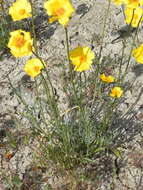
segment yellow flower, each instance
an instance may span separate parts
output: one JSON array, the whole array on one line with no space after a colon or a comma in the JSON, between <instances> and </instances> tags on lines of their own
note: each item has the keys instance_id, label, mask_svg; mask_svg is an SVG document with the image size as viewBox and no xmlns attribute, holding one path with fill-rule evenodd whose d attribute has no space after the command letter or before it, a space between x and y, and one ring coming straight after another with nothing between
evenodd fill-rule
<instances>
[{"instance_id":1,"label":"yellow flower","mask_svg":"<svg viewBox=\"0 0 143 190\"><path fill-rule=\"evenodd\" d=\"M13 3L9 10L9 14L10 14L14 22L15 21L16 21L27 18L33 16L29 13L31 13L31 7L30 3L26 0L17 0L17 1Z\"/></svg>"},{"instance_id":2,"label":"yellow flower","mask_svg":"<svg viewBox=\"0 0 143 190\"><path fill-rule=\"evenodd\" d=\"M70 1L71 0L50 0L44 3L44 7L47 11L47 13L50 17L51 15L50 21L49 19L50 23L51 23L57 20L59 21L59 23L65 26L68 24L69 20L69 19L74 12L75 11Z\"/></svg>"},{"instance_id":3,"label":"yellow flower","mask_svg":"<svg viewBox=\"0 0 143 190\"><path fill-rule=\"evenodd\" d=\"M123 90L119 87L114 87L111 91L110 96L113 97L117 97L118 98L122 96L123 92Z\"/></svg>"},{"instance_id":4,"label":"yellow flower","mask_svg":"<svg viewBox=\"0 0 143 190\"><path fill-rule=\"evenodd\" d=\"M128 7L133 8L137 8L138 6L142 6L143 4L143 0L124 0L125 3Z\"/></svg>"},{"instance_id":5,"label":"yellow flower","mask_svg":"<svg viewBox=\"0 0 143 190\"><path fill-rule=\"evenodd\" d=\"M70 52L70 59L73 65L75 65L75 66L74 70L82 72L82 71L89 70L93 61L94 57L95 57L93 52L92 52L90 48L85 46L83 47L78 46L78 47L71 51Z\"/></svg>"},{"instance_id":6,"label":"yellow flower","mask_svg":"<svg viewBox=\"0 0 143 190\"><path fill-rule=\"evenodd\" d=\"M125 9L126 22L127 24L131 24L132 27L137 27L139 23L140 21L140 24L143 19L143 9L139 7L138 7L135 9L128 7Z\"/></svg>"},{"instance_id":7,"label":"yellow flower","mask_svg":"<svg viewBox=\"0 0 143 190\"><path fill-rule=\"evenodd\" d=\"M11 36L8 43L8 47L9 47L11 52L15 57L19 57L31 55L32 54L32 50L33 40L32 40L29 32L26 32L22 30L17 30L10 33Z\"/></svg>"},{"instance_id":8,"label":"yellow flower","mask_svg":"<svg viewBox=\"0 0 143 190\"><path fill-rule=\"evenodd\" d=\"M132 51L132 54L136 61L137 62L143 64L143 44L140 45L140 46Z\"/></svg>"},{"instance_id":9,"label":"yellow flower","mask_svg":"<svg viewBox=\"0 0 143 190\"><path fill-rule=\"evenodd\" d=\"M43 64L40 60L36 58L31 58L33 59L28 60L24 67L24 71L29 75L34 78L35 77L40 74L42 69L44 69L44 65Z\"/></svg>"},{"instance_id":10,"label":"yellow flower","mask_svg":"<svg viewBox=\"0 0 143 190\"><path fill-rule=\"evenodd\" d=\"M120 5L123 4L124 0L112 0L116 5Z\"/></svg>"},{"instance_id":11,"label":"yellow flower","mask_svg":"<svg viewBox=\"0 0 143 190\"><path fill-rule=\"evenodd\" d=\"M101 74L100 77L100 79L104 82L110 83L114 82L115 78L113 76L109 75L110 76L105 76L105 74Z\"/></svg>"}]
</instances>

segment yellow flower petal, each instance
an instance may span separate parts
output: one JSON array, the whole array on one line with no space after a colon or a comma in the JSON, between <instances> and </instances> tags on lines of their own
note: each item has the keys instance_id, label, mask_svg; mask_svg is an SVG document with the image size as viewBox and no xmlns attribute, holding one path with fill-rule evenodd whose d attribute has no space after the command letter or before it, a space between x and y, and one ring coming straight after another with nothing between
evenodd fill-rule
<instances>
[{"instance_id":1,"label":"yellow flower petal","mask_svg":"<svg viewBox=\"0 0 143 190\"><path fill-rule=\"evenodd\" d=\"M112 0L116 5L120 5L124 3L122 2L125 0Z\"/></svg>"},{"instance_id":2,"label":"yellow flower petal","mask_svg":"<svg viewBox=\"0 0 143 190\"><path fill-rule=\"evenodd\" d=\"M55 16L51 16L53 17L49 18L49 23L51 23L55 22L58 18Z\"/></svg>"},{"instance_id":3,"label":"yellow flower petal","mask_svg":"<svg viewBox=\"0 0 143 190\"><path fill-rule=\"evenodd\" d=\"M11 7L9 9L9 13L11 16L14 22L15 21L16 21L31 17L32 16L31 13L31 7L30 3L26 0L17 0L17 1L13 3Z\"/></svg>"},{"instance_id":4,"label":"yellow flower petal","mask_svg":"<svg viewBox=\"0 0 143 190\"><path fill-rule=\"evenodd\" d=\"M50 0L44 3L44 7L47 11L47 14L50 16L52 16L50 20L50 23L52 20L52 22L56 20L58 20L60 24L64 25L65 27L68 24L69 20L69 19L75 11L70 1L70 0Z\"/></svg>"},{"instance_id":5,"label":"yellow flower petal","mask_svg":"<svg viewBox=\"0 0 143 190\"><path fill-rule=\"evenodd\" d=\"M76 66L75 67L74 70L82 72L82 71L89 70L90 68L94 58L94 54L89 47L85 46L86 47L81 47L79 46L73 50L70 51L70 59L72 64Z\"/></svg>"},{"instance_id":6,"label":"yellow flower petal","mask_svg":"<svg viewBox=\"0 0 143 190\"><path fill-rule=\"evenodd\" d=\"M26 32L22 30L18 30L11 32L10 35L11 36L8 43L8 47L9 47L11 52L15 57L19 57L31 55L32 54L32 50L33 40L32 40L29 32Z\"/></svg>"},{"instance_id":7,"label":"yellow flower petal","mask_svg":"<svg viewBox=\"0 0 143 190\"><path fill-rule=\"evenodd\" d=\"M119 87L114 87L111 91L110 96L116 98L120 98L122 96L123 92L123 90Z\"/></svg>"},{"instance_id":8,"label":"yellow flower petal","mask_svg":"<svg viewBox=\"0 0 143 190\"><path fill-rule=\"evenodd\" d=\"M43 64L39 59L35 58L28 60L24 67L24 71L29 75L34 78L35 77L40 74L42 69L44 69L44 65Z\"/></svg>"},{"instance_id":9,"label":"yellow flower petal","mask_svg":"<svg viewBox=\"0 0 143 190\"><path fill-rule=\"evenodd\" d=\"M136 9L129 7L128 6L125 10L126 22L127 24L131 24L132 27L137 27L140 21L140 23L141 23L143 19L143 9L139 7L135 8Z\"/></svg>"},{"instance_id":10,"label":"yellow flower petal","mask_svg":"<svg viewBox=\"0 0 143 190\"><path fill-rule=\"evenodd\" d=\"M143 44L140 45L140 46L132 51L132 56L135 58L136 62L143 64Z\"/></svg>"},{"instance_id":11,"label":"yellow flower petal","mask_svg":"<svg viewBox=\"0 0 143 190\"><path fill-rule=\"evenodd\" d=\"M125 5L128 7L133 8L133 9L143 5L143 0L124 0Z\"/></svg>"},{"instance_id":12,"label":"yellow flower petal","mask_svg":"<svg viewBox=\"0 0 143 190\"><path fill-rule=\"evenodd\" d=\"M100 77L100 79L104 82L110 83L114 82L115 78L113 76L109 75L110 76L105 76L105 74L101 74Z\"/></svg>"}]
</instances>

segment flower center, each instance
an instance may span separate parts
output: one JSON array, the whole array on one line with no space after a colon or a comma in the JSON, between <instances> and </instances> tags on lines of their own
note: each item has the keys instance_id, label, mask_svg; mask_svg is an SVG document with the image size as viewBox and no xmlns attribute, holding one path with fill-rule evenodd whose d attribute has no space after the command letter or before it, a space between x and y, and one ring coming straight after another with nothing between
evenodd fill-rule
<instances>
[{"instance_id":1,"label":"flower center","mask_svg":"<svg viewBox=\"0 0 143 190\"><path fill-rule=\"evenodd\" d=\"M23 46L25 42L24 36L18 36L20 37L16 37L14 41L15 46L19 48Z\"/></svg>"},{"instance_id":2,"label":"flower center","mask_svg":"<svg viewBox=\"0 0 143 190\"><path fill-rule=\"evenodd\" d=\"M81 56L80 59L81 64L82 63L86 62L87 58L86 56Z\"/></svg>"},{"instance_id":3,"label":"flower center","mask_svg":"<svg viewBox=\"0 0 143 190\"><path fill-rule=\"evenodd\" d=\"M40 69L39 70L39 66L34 66L34 71L38 73Z\"/></svg>"},{"instance_id":4,"label":"flower center","mask_svg":"<svg viewBox=\"0 0 143 190\"><path fill-rule=\"evenodd\" d=\"M131 4L132 3L134 2L139 3L139 0L131 0Z\"/></svg>"},{"instance_id":5,"label":"flower center","mask_svg":"<svg viewBox=\"0 0 143 190\"><path fill-rule=\"evenodd\" d=\"M19 12L20 15L24 15L26 13L25 9L20 9Z\"/></svg>"},{"instance_id":6,"label":"flower center","mask_svg":"<svg viewBox=\"0 0 143 190\"><path fill-rule=\"evenodd\" d=\"M65 12L64 8L60 8L56 10L56 14L58 17L63 15Z\"/></svg>"}]
</instances>

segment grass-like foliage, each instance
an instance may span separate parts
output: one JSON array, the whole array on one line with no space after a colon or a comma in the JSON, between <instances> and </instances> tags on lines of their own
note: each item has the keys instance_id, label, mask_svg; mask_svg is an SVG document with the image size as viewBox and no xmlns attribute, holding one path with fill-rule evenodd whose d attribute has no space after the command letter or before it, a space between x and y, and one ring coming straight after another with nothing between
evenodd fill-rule
<instances>
[{"instance_id":1,"label":"grass-like foliage","mask_svg":"<svg viewBox=\"0 0 143 190\"><path fill-rule=\"evenodd\" d=\"M35 21L35 16L33 13L38 11L34 9L34 1L30 0L16 0L10 7L8 13L14 22L20 21L24 19L31 19L32 27L29 32L21 29L9 31L7 18L4 9L4 1L1 1L1 7L3 11L2 16L2 21L0 24L0 51L5 47L8 47L12 55L17 58L29 55L30 59L25 63L24 70L33 80L32 87L34 94L30 104L27 101L21 92L21 89L16 88L9 79L9 82L13 91L17 96L22 106L22 110L19 114L26 119L24 121L30 130L30 136L28 136L28 140L35 138L38 148L33 152L35 159L39 166L46 167L50 163L53 167L61 169L66 172L67 171L75 177L75 172L77 168L83 167L87 164L96 162L96 159L111 153L120 158L119 143L121 134L119 128L114 127L123 116L119 109L125 93L130 86L125 86L124 83L130 64L132 55L138 63L143 63L143 44L134 49L140 25L142 21L143 11L140 2L134 4L130 1L108 0L108 6L105 15L100 43L99 51L95 52L90 47L84 46L79 46L71 50L69 43L68 25L72 16L75 12L74 5L68 0L49 0L44 3L44 7L49 17L49 22L52 23L58 21L65 33L65 52L67 59L65 60L68 64L62 66L61 80L63 81L62 91L62 95L65 99L65 108L61 108L58 91L52 78L48 64L41 56L37 43L37 36L34 23ZM127 34L134 27L135 31L132 36L132 42L129 55L125 57L126 38L122 38L122 52L121 57L117 60L108 56L104 58L103 51L104 38L106 30L106 25L112 1L113 2L124 5L125 20L127 24ZM22 182L16 175L13 180L18 182L12 187L19 188ZM12 139L8 133L8 137L12 141L17 148L16 142Z\"/></svg>"}]
</instances>

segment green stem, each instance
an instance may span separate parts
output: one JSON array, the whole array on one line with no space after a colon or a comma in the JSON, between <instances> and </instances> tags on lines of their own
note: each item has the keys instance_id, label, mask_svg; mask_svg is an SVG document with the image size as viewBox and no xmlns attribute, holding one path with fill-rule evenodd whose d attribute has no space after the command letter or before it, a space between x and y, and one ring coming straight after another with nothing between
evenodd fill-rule
<instances>
[{"instance_id":1,"label":"green stem","mask_svg":"<svg viewBox=\"0 0 143 190\"><path fill-rule=\"evenodd\" d=\"M5 20L6 15L5 12L4 8L3 1L0 3L1 7L3 20Z\"/></svg>"},{"instance_id":2,"label":"green stem","mask_svg":"<svg viewBox=\"0 0 143 190\"><path fill-rule=\"evenodd\" d=\"M107 11L105 15L105 19L104 20L102 33L101 38L101 44L98 58L97 63L97 67L95 72L95 76L94 91L93 99L91 109L92 111L94 104L97 92L96 93L97 88L98 74L99 74L101 69L100 66L101 68L100 64L100 60L102 55L103 43L105 35L106 23L108 18L111 2L111 0L108 0L108 4Z\"/></svg>"},{"instance_id":3,"label":"green stem","mask_svg":"<svg viewBox=\"0 0 143 190\"><path fill-rule=\"evenodd\" d=\"M46 91L47 96L47 100L48 98L50 102L50 109L53 110L54 116L55 114L55 116L56 121L59 117L59 113L57 109L57 105L56 105L54 101L53 103L53 100L51 96L49 86L43 74L41 73L42 78L44 82L44 86Z\"/></svg>"},{"instance_id":4,"label":"green stem","mask_svg":"<svg viewBox=\"0 0 143 190\"><path fill-rule=\"evenodd\" d=\"M108 5L107 10L104 21L103 26L103 28L101 38L101 44L100 48L99 55L98 59L100 60L102 54L103 44L104 39L105 35L106 24L108 17L109 12L111 3L111 0L108 0Z\"/></svg>"},{"instance_id":5,"label":"green stem","mask_svg":"<svg viewBox=\"0 0 143 190\"><path fill-rule=\"evenodd\" d=\"M47 81L45 78L43 74L42 75L43 80L44 78L44 82L46 86L45 87L47 86L48 90L47 93L48 91L48 96L50 97L50 101L54 102L52 103L56 111L58 117L60 115L58 114L59 112L55 97L55 95L54 88L50 79L48 71L45 65L45 63L41 58L39 55L34 52L32 53L40 60L43 65L47 76ZM48 80L50 87L52 91L52 98L51 95L50 90L48 85L47 82Z\"/></svg>"},{"instance_id":6,"label":"green stem","mask_svg":"<svg viewBox=\"0 0 143 190\"><path fill-rule=\"evenodd\" d=\"M10 30L10 25L7 20L6 17L6 13L4 8L3 1L0 3L0 5L2 12L2 18L0 22L1 22L2 30L3 30L3 34L7 33L8 35ZM3 35L4 37L6 36L4 35ZM5 38L5 40L6 40L6 39Z\"/></svg>"},{"instance_id":7,"label":"green stem","mask_svg":"<svg viewBox=\"0 0 143 190\"><path fill-rule=\"evenodd\" d=\"M32 1L33 0L29 0L29 1L31 5L32 21L32 28L33 38L33 42L34 48L36 53L38 53L37 45L36 40L36 33L34 21L34 7Z\"/></svg>"},{"instance_id":8,"label":"green stem","mask_svg":"<svg viewBox=\"0 0 143 190\"><path fill-rule=\"evenodd\" d=\"M32 123L35 127L36 129L41 131L45 133L43 129L41 128L34 115L33 112L29 107L29 106L22 97L21 94L17 93L17 91L13 85L12 84L8 76L8 80L11 87L21 102L25 107L29 115L26 116L25 114L21 113L24 117L28 118L29 122L33 122Z\"/></svg>"},{"instance_id":9,"label":"green stem","mask_svg":"<svg viewBox=\"0 0 143 190\"><path fill-rule=\"evenodd\" d=\"M125 49L126 45L125 47L125 40L123 41L123 45L122 52L121 59L119 67L118 76L117 81L120 82L122 69L123 61Z\"/></svg>"},{"instance_id":10,"label":"green stem","mask_svg":"<svg viewBox=\"0 0 143 190\"><path fill-rule=\"evenodd\" d=\"M91 108L91 112L92 112L95 100L96 96L98 96L100 86L98 89L98 82L99 78L98 74L100 73L100 69L99 66L95 72L95 79L94 86L94 90L93 94L94 92L93 97ZM100 64L98 61L98 66ZM100 90L101 90L101 89L100 88Z\"/></svg>"},{"instance_id":11,"label":"green stem","mask_svg":"<svg viewBox=\"0 0 143 190\"><path fill-rule=\"evenodd\" d=\"M60 124L60 113L56 102L55 101L55 96L53 100L52 96L51 98L49 86L43 74L41 72L42 80L44 83L45 91L46 89L47 101L48 99L50 104L49 105L51 113L50 116L51 114L51 119L53 115L53 117L52 122L50 123L57 125L55 126L59 128Z\"/></svg>"},{"instance_id":12,"label":"green stem","mask_svg":"<svg viewBox=\"0 0 143 190\"><path fill-rule=\"evenodd\" d=\"M124 6L125 5L121 5L122 10L124 18L125 21L126 16L125 18Z\"/></svg>"},{"instance_id":13,"label":"green stem","mask_svg":"<svg viewBox=\"0 0 143 190\"><path fill-rule=\"evenodd\" d=\"M52 90L53 98L55 94L54 92L54 88L50 79L48 71L46 65L45 67L45 63L39 55L33 51L32 50L33 55L35 55L41 62L42 63L46 73L48 82L49 82L50 86Z\"/></svg>"},{"instance_id":14,"label":"green stem","mask_svg":"<svg viewBox=\"0 0 143 190\"><path fill-rule=\"evenodd\" d=\"M125 77L129 67L132 54L132 52L134 45L136 37L137 36L140 23L143 17L143 15L142 15L138 23L136 31L132 41L132 43L129 55L126 67L124 72L122 81L124 81Z\"/></svg>"},{"instance_id":15,"label":"green stem","mask_svg":"<svg viewBox=\"0 0 143 190\"><path fill-rule=\"evenodd\" d=\"M70 60L70 55L69 51L70 53L69 49L69 45L68 32L67 27L63 28L65 29L66 41L66 43L67 57L69 65L69 69L71 80L71 82L74 93L76 100L78 100L78 99L75 87L73 75L72 66Z\"/></svg>"},{"instance_id":16,"label":"green stem","mask_svg":"<svg viewBox=\"0 0 143 190\"><path fill-rule=\"evenodd\" d=\"M43 74L41 74L43 81L44 79L44 83L46 90L46 94L47 92L50 101L51 107L51 109L54 108L54 114L56 109L56 119L57 121L57 116L59 116L58 112L58 108L56 103L54 89L49 77L47 69L44 62L38 54L37 43L36 44L37 39L36 38L36 34L34 20L34 12L32 0L30 0L31 7L32 13L32 31L34 40L33 44L34 42L34 48L35 50L33 52L34 55L40 60L43 65L46 72L48 81L52 90L53 98L51 96L49 87L45 78ZM53 102L54 99L54 104Z\"/></svg>"},{"instance_id":17,"label":"green stem","mask_svg":"<svg viewBox=\"0 0 143 190\"><path fill-rule=\"evenodd\" d=\"M85 81L85 90L87 87L87 81L86 72L83 72Z\"/></svg>"},{"instance_id":18,"label":"green stem","mask_svg":"<svg viewBox=\"0 0 143 190\"><path fill-rule=\"evenodd\" d=\"M113 114L114 109L116 106L116 99L112 100L111 101L109 104L110 104L109 107L107 106L104 111L104 115L103 122L104 130L108 130L109 129L109 125L111 120L111 118Z\"/></svg>"},{"instance_id":19,"label":"green stem","mask_svg":"<svg viewBox=\"0 0 143 190\"><path fill-rule=\"evenodd\" d=\"M63 28L65 29L66 40L66 44L67 56L68 61L69 65L69 69L71 76L72 80L73 79L72 66L70 61L70 57L69 52L70 52L69 48L69 44L68 31L67 27Z\"/></svg>"},{"instance_id":20,"label":"green stem","mask_svg":"<svg viewBox=\"0 0 143 190\"><path fill-rule=\"evenodd\" d=\"M46 126L47 126L46 118L45 117L43 108L40 96L38 88L37 80L35 80L36 89L35 87L36 91L36 95L39 106L42 116L43 121ZM51 117L51 116L50 115L50 117Z\"/></svg>"}]
</instances>

